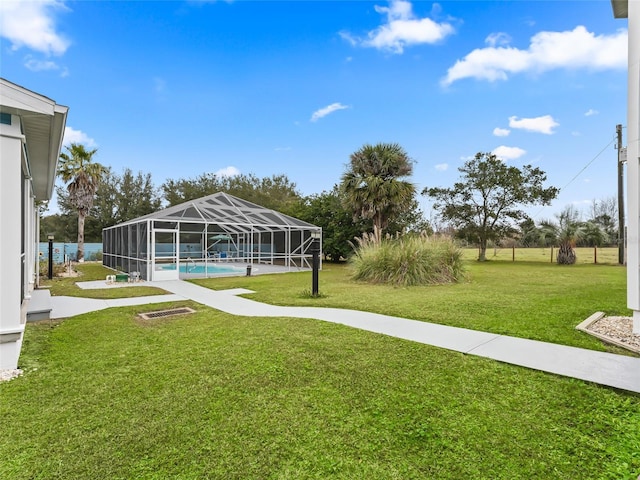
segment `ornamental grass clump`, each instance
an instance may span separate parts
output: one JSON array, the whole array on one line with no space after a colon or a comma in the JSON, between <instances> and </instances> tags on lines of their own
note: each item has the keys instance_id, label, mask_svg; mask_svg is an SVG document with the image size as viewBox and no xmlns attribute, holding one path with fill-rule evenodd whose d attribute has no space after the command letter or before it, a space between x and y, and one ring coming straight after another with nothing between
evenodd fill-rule
<instances>
[{"instance_id":1,"label":"ornamental grass clump","mask_svg":"<svg viewBox=\"0 0 640 480\"><path fill-rule=\"evenodd\" d=\"M400 286L426 285L435 284L454 283L460 281L464 275L462 259L462 250L458 248L450 238L423 234L389 237L377 243L373 236L366 235L356 239L355 254L350 260L354 273L353 278L356 280Z\"/></svg>"}]
</instances>

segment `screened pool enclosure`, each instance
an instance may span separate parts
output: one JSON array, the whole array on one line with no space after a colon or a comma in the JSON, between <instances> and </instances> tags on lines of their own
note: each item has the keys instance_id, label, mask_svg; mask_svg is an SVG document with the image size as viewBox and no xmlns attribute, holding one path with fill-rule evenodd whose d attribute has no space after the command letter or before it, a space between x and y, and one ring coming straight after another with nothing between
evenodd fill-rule
<instances>
[{"instance_id":1,"label":"screened pool enclosure","mask_svg":"<svg viewBox=\"0 0 640 480\"><path fill-rule=\"evenodd\" d=\"M279 266L280 270L310 269L312 265L312 247L321 235L321 228L275 211L260 206L225 193L218 193L171 207L103 230L103 264L115 270L148 280L165 280L192 277L204 277L218 274L246 272L247 266Z\"/></svg>"}]
</instances>

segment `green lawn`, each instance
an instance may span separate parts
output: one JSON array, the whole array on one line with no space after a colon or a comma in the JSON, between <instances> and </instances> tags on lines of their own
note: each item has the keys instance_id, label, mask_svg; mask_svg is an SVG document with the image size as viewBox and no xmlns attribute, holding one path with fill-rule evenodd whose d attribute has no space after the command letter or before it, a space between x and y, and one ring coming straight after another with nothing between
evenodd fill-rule
<instances>
[{"instance_id":1,"label":"green lawn","mask_svg":"<svg viewBox=\"0 0 640 480\"><path fill-rule=\"evenodd\" d=\"M101 299L109 299L127 297L159 295L169 293L161 289L142 285L133 287L115 289L111 288L83 290L76 285L76 282L102 280L106 280L106 276L114 273L114 272L98 263L93 263L87 262L74 266L79 273L78 277L55 277L50 280L45 278L41 280L41 285L49 288L52 295L63 296L70 296Z\"/></svg>"},{"instance_id":2,"label":"green lawn","mask_svg":"<svg viewBox=\"0 0 640 480\"><path fill-rule=\"evenodd\" d=\"M621 351L604 346L601 342L586 334L575 330L575 326L598 310L611 314L629 315L626 305L626 274L624 268L612 265L587 265L561 266L554 264L518 262L467 262L467 280L458 284L437 286L401 288L352 282L346 265L325 263L320 274L320 298L312 298L304 292L310 291L311 275L307 272L264 276L204 279L194 282L215 289L243 287L257 292L247 297L263 302L282 305L338 307L369 311L437 323L599 350Z\"/></svg>"},{"instance_id":3,"label":"green lawn","mask_svg":"<svg viewBox=\"0 0 640 480\"><path fill-rule=\"evenodd\" d=\"M487 259L491 261L504 261L553 263L556 261L557 247L553 248L536 248L532 247L526 248L520 248L503 247L499 248L488 248L486 254ZM579 247L575 248L578 264L618 264L618 251L617 247ZM464 258L471 260L477 260L479 252L477 248L466 248L464 251Z\"/></svg>"},{"instance_id":4,"label":"green lawn","mask_svg":"<svg viewBox=\"0 0 640 480\"><path fill-rule=\"evenodd\" d=\"M51 328L48 323L28 324L21 361L25 376L0 384L0 415L3 419L0 440L0 478L21 479L135 478L218 479L426 479L635 479L640 472L640 396L582 382L319 321L282 318L249 318L232 316L189 302L161 306L187 305L198 310L195 314L155 321L141 321L135 313L160 309L158 305L114 309L73 317ZM493 262L469 265L469 282L452 286L399 289L350 283L344 266L326 265L321 274L321 299L308 298L310 273L233 278L200 281L214 288L246 287L256 290L258 299L275 303L340 306L413 316L437 316L453 321L520 332L520 336L537 336L549 329L552 337L599 347L588 336L572 331L575 319L594 309L624 311L624 270L618 267L590 266L563 267ZM518 316L535 307L528 317L531 327Z\"/></svg>"}]
</instances>

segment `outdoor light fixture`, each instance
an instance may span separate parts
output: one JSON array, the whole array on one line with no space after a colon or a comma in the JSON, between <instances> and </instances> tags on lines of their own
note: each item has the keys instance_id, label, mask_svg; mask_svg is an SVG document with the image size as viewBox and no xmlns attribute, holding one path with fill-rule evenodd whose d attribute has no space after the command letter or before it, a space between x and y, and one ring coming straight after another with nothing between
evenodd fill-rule
<instances>
[{"instance_id":1,"label":"outdoor light fixture","mask_svg":"<svg viewBox=\"0 0 640 480\"><path fill-rule=\"evenodd\" d=\"M319 262L320 246L320 242L322 235L321 230L312 230L310 234L312 241L311 247L312 257L312 296L317 296L319 292L318 283L319 285Z\"/></svg>"},{"instance_id":2,"label":"outdoor light fixture","mask_svg":"<svg viewBox=\"0 0 640 480\"><path fill-rule=\"evenodd\" d=\"M48 256L48 279L52 280L53 272L53 245L54 235L49 233L48 238L48 249L49 247Z\"/></svg>"}]
</instances>

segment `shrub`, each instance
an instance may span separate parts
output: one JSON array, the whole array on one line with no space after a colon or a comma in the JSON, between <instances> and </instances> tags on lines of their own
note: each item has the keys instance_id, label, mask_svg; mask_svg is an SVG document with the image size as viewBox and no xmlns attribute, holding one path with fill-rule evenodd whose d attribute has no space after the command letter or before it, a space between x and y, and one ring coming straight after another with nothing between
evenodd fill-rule
<instances>
[{"instance_id":1,"label":"shrub","mask_svg":"<svg viewBox=\"0 0 640 480\"><path fill-rule=\"evenodd\" d=\"M93 252L87 255L85 259L87 261L100 261L100 263L103 259L103 255L102 251L96 251L98 252Z\"/></svg>"},{"instance_id":2,"label":"shrub","mask_svg":"<svg viewBox=\"0 0 640 480\"><path fill-rule=\"evenodd\" d=\"M457 282L463 278L464 272L462 261L462 250L458 248L450 238L423 234L394 237L388 237L377 244L372 236L366 236L356 239L355 254L350 260L354 273L354 279L375 283L382 283L403 286L450 283Z\"/></svg>"},{"instance_id":3,"label":"shrub","mask_svg":"<svg viewBox=\"0 0 640 480\"><path fill-rule=\"evenodd\" d=\"M59 276L65 272L66 268L65 264L61 263L53 263L52 268L52 275L55 277ZM39 263L39 274L41 278L48 278L48 261L44 261L40 260Z\"/></svg>"}]
</instances>

